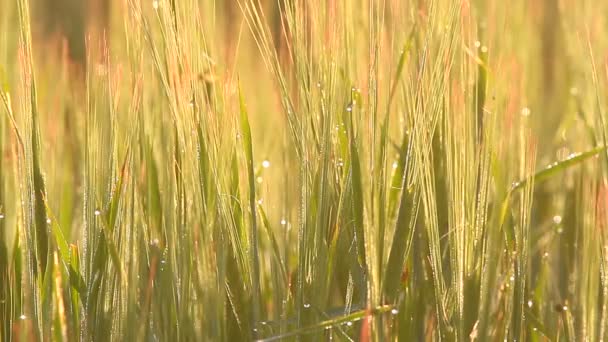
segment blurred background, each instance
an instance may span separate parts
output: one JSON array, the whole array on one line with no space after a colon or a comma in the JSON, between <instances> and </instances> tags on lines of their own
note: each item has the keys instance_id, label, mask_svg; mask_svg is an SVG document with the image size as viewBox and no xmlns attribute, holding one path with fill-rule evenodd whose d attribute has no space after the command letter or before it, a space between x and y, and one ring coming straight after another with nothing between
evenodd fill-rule
<instances>
[{"instance_id":1,"label":"blurred background","mask_svg":"<svg viewBox=\"0 0 608 342\"><path fill-rule=\"evenodd\" d=\"M120 11L128 5L126 0L32 0L33 28L34 34L38 44L46 45L51 44L55 46L55 53L61 53L61 48L65 48L70 59L77 64L82 64L86 61L87 39L94 42L103 40L111 25L120 25L120 22L112 22L112 11ZM238 0L221 0L214 3L213 7L217 14L216 19L226 38L227 48L225 58L232 59L235 40L240 34L239 30L244 23ZM268 19L272 24L275 45L279 48L285 44L281 34L281 9L283 0L260 0ZM122 14L115 17L122 18Z\"/></svg>"},{"instance_id":2,"label":"blurred background","mask_svg":"<svg viewBox=\"0 0 608 342\"><path fill-rule=\"evenodd\" d=\"M512 65L516 68L534 68L539 78L520 81L531 85L531 92L525 102L534 101L536 107L543 108L543 119L539 122L535 120L535 129L552 135L556 133L570 94L577 87L572 87L572 72L562 72L573 67L567 63L569 50L574 45L567 41L563 31L569 26L568 18L561 18L561 13L572 11L584 12L587 5L577 5L577 1L540 0L525 2L522 9L529 16L522 21L517 22L521 17L502 23L505 27L499 27L497 22L488 23L488 37L513 25L513 37L522 41L511 42L527 47L519 53L527 58L529 65ZM68 57L74 67L81 68L86 62L87 47L98 45L108 38L104 34L109 28L122 26L123 11L127 8L128 0L32 0L32 18L35 43L38 47L33 50L43 49L45 58L52 54L62 58ZM221 35L221 47L224 51L216 51L216 56L228 69L234 64L236 44L240 38L252 44L248 26L244 22L238 0L211 1L210 8L215 12L214 33ZM283 0L260 0L271 28L275 47L286 54L285 40L281 27L281 9ZM491 2L487 4L483 1L472 1L480 8L492 11ZM393 8L398 8L397 1L387 1L387 13ZM246 49L247 59L257 60L260 56L250 57L255 49ZM387 20L404 20L395 13L387 16ZM16 28L16 14L13 21ZM246 67L249 63L240 63Z\"/></svg>"}]
</instances>

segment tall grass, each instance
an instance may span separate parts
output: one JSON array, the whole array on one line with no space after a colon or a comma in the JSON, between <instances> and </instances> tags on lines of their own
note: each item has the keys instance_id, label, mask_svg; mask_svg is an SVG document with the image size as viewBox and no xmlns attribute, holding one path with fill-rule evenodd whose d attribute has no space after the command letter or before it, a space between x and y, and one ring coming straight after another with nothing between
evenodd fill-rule
<instances>
[{"instance_id":1,"label":"tall grass","mask_svg":"<svg viewBox=\"0 0 608 342\"><path fill-rule=\"evenodd\" d=\"M316 3L302 0L204 0L112 1L109 27L90 29L83 61L72 60L65 45L48 43L36 27L28 0L0 2L0 152L0 340L159 340L163 341L240 340L458 340L598 341L608 339L608 165L606 112L608 81L606 4L595 1L446 1L337 0Z\"/></svg>"}]
</instances>

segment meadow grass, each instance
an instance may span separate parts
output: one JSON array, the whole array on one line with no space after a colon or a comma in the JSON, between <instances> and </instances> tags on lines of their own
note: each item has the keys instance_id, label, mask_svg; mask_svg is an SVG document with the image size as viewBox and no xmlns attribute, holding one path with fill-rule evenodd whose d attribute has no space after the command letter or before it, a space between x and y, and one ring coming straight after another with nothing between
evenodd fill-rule
<instances>
[{"instance_id":1,"label":"meadow grass","mask_svg":"<svg viewBox=\"0 0 608 342\"><path fill-rule=\"evenodd\" d=\"M37 1L0 1L0 341L70 341L77 340L174 341L317 340L397 341L602 341L608 338L608 164L606 112L608 81L608 3L589 0L538 1L358 0L307 1L303 0L197 0L111 1L108 26L87 29L86 57L77 60L59 38L52 41L36 25Z\"/></svg>"}]
</instances>

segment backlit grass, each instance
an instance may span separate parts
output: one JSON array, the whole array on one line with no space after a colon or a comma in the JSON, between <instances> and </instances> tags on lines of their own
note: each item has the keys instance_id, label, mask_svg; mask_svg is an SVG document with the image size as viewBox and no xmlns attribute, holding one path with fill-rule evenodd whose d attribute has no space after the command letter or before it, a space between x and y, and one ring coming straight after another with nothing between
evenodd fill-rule
<instances>
[{"instance_id":1,"label":"backlit grass","mask_svg":"<svg viewBox=\"0 0 608 342\"><path fill-rule=\"evenodd\" d=\"M608 86L608 2L585 0L544 1L352 0L313 1L297 0L197 0L111 1L108 24L90 20L85 41L73 46L37 24L39 2L18 0L0 2L0 341L146 340L173 341L317 340L398 341L605 340L608 336L608 130L606 111ZM69 52L74 46L86 46L85 57ZM73 17L55 18L71 24Z\"/></svg>"}]
</instances>

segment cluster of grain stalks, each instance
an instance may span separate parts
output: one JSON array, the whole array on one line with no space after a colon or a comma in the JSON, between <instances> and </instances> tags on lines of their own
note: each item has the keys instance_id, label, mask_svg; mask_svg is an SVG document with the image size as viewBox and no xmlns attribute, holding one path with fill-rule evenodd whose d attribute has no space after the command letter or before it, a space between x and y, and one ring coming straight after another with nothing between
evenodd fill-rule
<instances>
[{"instance_id":1,"label":"cluster of grain stalks","mask_svg":"<svg viewBox=\"0 0 608 342\"><path fill-rule=\"evenodd\" d=\"M49 44L30 14L40 1L0 1L0 341L147 340L155 341L336 340L383 341L607 340L608 336L608 25L608 3L590 0L533 1L467 0L225 0L108 0L102 26L85 35L86 54L78 61L65 44ZM59 17L66 25L81 18Z\"/></svg>"}]
</instances>

